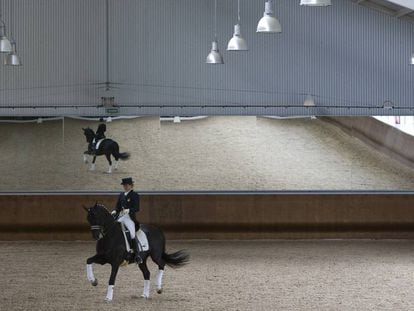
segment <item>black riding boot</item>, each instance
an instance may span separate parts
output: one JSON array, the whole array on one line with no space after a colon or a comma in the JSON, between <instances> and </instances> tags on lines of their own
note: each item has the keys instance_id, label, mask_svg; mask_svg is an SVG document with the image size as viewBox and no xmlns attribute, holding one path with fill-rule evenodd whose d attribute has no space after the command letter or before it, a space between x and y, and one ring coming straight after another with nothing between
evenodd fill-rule
<instances>
[{"instance_id":1,"label":"black riding boot","mask_svg":"<svg viewBox=\"0 0 414 311\"><path fill-rule=\"evenodd\" d=\"M141 252L140 252L137 238L133 238L131 242L132 242L132 246L134 251L135 259L136 263L140 264L144 261L142 261L142 257L140 256Z\"/></svg>"}]
</instances>

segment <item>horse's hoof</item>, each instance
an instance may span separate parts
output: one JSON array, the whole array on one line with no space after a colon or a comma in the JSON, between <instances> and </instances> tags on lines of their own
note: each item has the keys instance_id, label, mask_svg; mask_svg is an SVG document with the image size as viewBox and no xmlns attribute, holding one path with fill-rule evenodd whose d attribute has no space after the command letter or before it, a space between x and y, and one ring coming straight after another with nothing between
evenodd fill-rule
<instances>
[{"instance_id":1,"label":"horse's hoof","mask_svg":"<svg viewBox=\"0 0 414 311\"><path fill-rule=\"evenodd\" d=\"M98 284L98 280L96 279L93 281L91 281L91 285L93 286L97 286Z\"/></svg>"},{"instance_id":2,"label":"horse's hoof","mask_svg":"<svg viewBox=\"0 0 414 311\"><path fill-rule=\"evenodd\" d=\"M112 302L112 299L105 298L105 302L109 303Z\"/></svg>"},{"instance_id":3,"label":"horse's hoof","mask_svg":"<svg viewBox=\"0 0 414 311\"><path fill-rule=\"evenodd\" d=\"M143 294L142 293L141 298L148 299L149 299L149 296Z\"/></svg>"},{"instance_id":4,"label":"horse's hoof","mask_svg":"<svg viewBox=\"0 0 414 311\"><path fill-rule=\"evenodd\" d=\"M158 294L162 294L163 291L161 287L160 289L157 289L157 292Z\"/></svg>"}]
</instances>

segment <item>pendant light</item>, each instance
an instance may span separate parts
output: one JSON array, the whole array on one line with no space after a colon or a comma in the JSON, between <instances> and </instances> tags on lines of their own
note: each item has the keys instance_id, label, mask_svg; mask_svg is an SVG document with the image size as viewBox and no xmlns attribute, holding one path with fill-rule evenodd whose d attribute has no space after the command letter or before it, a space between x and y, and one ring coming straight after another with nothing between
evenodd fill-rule
<instances>
[{"instance_id":1,"label":"pendant light","mask_svg":"<svg viewBox=\"0 0 414 311\"><path fill-rule=\"evenodd\" d=\"M0 53L8 53L12 51L12 47L10 42L6 35L6 27L5 23L2 18L2 1L0 1Z\"/></svg>"},{"instance_id":2,"label":"pendant light","mask_svg":"<svg viewBox=\"0 0 414 311\"><path fill-rule=\"evenodd\" d=\"M281 28L280 22L275 18L273 8L273 0L267 0L265 3L265 10L264 15L260 20L258 23L257 28L257 32L260 33L281 33L282 29Z\"/></svg>"},{"instance_id":3,"label":"pendant light","mask_svg":"<svg viewBox=\"0 0 414 311\"><path fill-rule=\"evenodd\" d=\"M301 0L300 3L300 5L307 6L328 6L332 5L331 0Z\"/></svg>"},{"instance_id":4,"label":"pendant light","mask_svg":"<svg viewBox=\"0 0 414 311\"><path fill-rule=\"evenodd\" d=\"M212 43L212 47L211 50L206 59L206 63L209 64L224 64L224 62L223 58L218 49L217 36L217 0L215 0L214 9L214 39Z\"/></svg>"},{"instance_id":5,"label":"pendant light","mask_svg":"<svg viewBox=\"0 0 414 311\"><path fill-rule=\"evenodd\" d=\"M16 43L12 38L11 44L12 48L12 51L8 53L5 57L4 61L4 65L9 66L21 66L22 64L18 55L17 56Z\"/></svg>"},{"instance_id":6,"label":"pendant light","mask_svg":"<svg viewBox=\"0 0 414 311\"><path fill-rule=\"evenodd\" d=\"M414 53L413 51L411 58L411 60L410 64L413 65L414 65Z\"/></svg>"},{"instance_id":7,"label":"pendant light","mask_svg":"<svg viewBox=\"0 0 414 311\"><path fill-rule=\"evenodd\" d=\"M248 48L247 43L243 37L241 36L240 17L240 0L238 0L238 22L234 27L234 32L233 36L229 41L227 46L227 50L230 51L248 51Z\"/></svg>"},{"instance_id":8,"label":"pendant light","mask_svg":"<svg viewBox=\"0 0 414 311\"><path fill-rule=\"evenodd\" d=\"M9 66L21 66L22 64L20 58L17 53L16 42L14 38L13 29L14 16L13 3L16 0L11 0L10 7L10 13L11 17L10 26L10 36L11 50L6 56L4 59L4 65Z\"/></svg>"},{"instance_id":9,"label":"pendant light","mask_svg":"<svg viewBox=\"0 0 414 311\"><path fill-rule=\"evenodd\" d=\"M307 95L304 101L304 106L307 107L315 107L315 102L314 98L310 95Z\"/></svg>"}]
</instances>

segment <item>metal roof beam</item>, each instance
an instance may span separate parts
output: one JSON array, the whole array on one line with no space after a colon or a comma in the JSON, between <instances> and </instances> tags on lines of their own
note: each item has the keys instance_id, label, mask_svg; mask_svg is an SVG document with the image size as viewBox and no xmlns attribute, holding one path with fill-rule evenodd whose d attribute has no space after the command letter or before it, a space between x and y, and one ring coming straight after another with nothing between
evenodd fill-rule
<instances>
[{"instance_id":1,"label":"metal roof beam","mask_svg":"<svg viewBox=\"0 0 414 311\"><path fill-rule=\"evenodd\" d=\"M413 10L406 8L404 8L400 10L396 13L396 17L399 18L400 18L413 12Z\"/></svg>"},{"instance_id":2,"label":"metal roof beam","mask_svg":"<svg viewBox=\"0 0 414 311\"><path fill-rule=\"evenodd\" d=\"M412 0L387 0L387 1L398 5L409 9L414 10L414 1Z\"/></svg>"}]
</instances>

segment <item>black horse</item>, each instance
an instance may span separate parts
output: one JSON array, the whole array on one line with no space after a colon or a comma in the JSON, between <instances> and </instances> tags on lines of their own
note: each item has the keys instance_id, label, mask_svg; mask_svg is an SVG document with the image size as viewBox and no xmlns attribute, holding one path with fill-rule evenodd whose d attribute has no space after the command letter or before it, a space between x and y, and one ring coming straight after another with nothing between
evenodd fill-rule
<instances>
[{"instance_id":1,"label":"black horse","mask_svg":"<svg viewBox=\"0 0 414 311\"><path fill-rule=\"evenodd\" d=\"M119 168L118 167L118 161L119 159L123 160L127 160L130 156L128 152L122 153L119 152L119 147L118 143L110 139L103 139L99 144L98 148L94 149L94 144L98 143L97 139L97 135L95 133L92 129L88 127L89 128L82 128L88 144L88 150L84 152L84 162L87 163L87 155L93 156L92 164L90 170L95 170L95 166L96 156L105 155L108 161L109 165L108 173L112 173L112 167L111 154L115 159L115 169Z\"/></svg>"},{"instance_id":2,"label":"black horse","mask_svg":"<svg viewBox=\"0 0 414 311\"><path fill-rule=\"evenodd\" d=\"M93 286L97 286L97 279L94 277L92 264L95 263L103 265L109 263L112 268L106 298L107 301L112 301L113 295L113 289L118 270L121 265L135 263L133 254L129 253L127 250L121 224L116 221L103 204L96 203L93 207L89 208L84 207L88 214L87 219L91 226L92 236L97 241L96 250L97 254L87 259L87 277ZM141 230L146 234L148 241L149 249L143 253L143 262L138 265L144 276L144 289L141 297L145 298L149 298L150 288L150 273L147 266L146 261L149 256L158 266L158 273L156 279L157 293L162 294L162 279L165 265L175 268L179 267L185 264L189 261L189 255L184 249L169 255L165 251L165 237L160 229L152 226L141 224Z\"/></svg>"}]
</instances>

